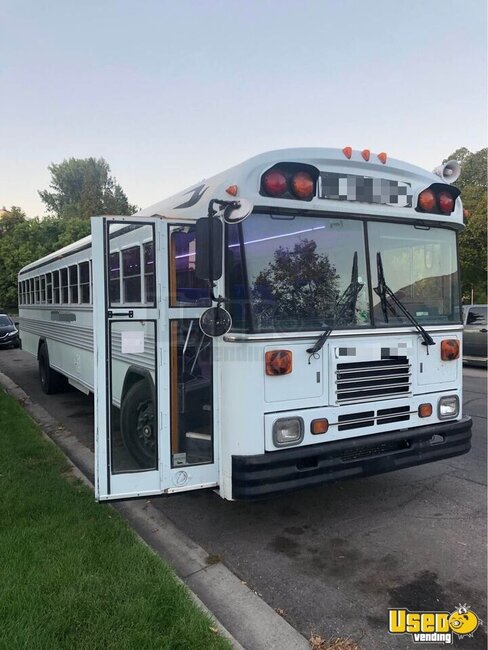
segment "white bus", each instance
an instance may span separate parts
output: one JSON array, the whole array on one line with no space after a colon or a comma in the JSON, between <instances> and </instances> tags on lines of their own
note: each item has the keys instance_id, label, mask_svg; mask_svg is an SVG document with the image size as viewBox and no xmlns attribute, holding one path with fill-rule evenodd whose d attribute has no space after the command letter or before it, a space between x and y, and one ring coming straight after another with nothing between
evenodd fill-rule
<instances>
[{"instance_id":1,"label":"white bus","mask_svg":"<svg viewBox=\"0 0 488 650\"><path fill-rule=\"evenodd\" d=\"M42 389L51 394L68 383L95 397L96 498L102 500L143 496L212 487L226 500L261 498L338 480L380 473L463 454L470 450L471 419L462 413L462 327L456 234L463 228L463 209L458 190L449 184L460 173L454 160L431 173L382 154L345 149L310 148L273 151L255 157L129 217L107 216L92 218L92 235L24 267L19 274L20 331L23 348L38 358Z\"/></svg>"}]
</instances>

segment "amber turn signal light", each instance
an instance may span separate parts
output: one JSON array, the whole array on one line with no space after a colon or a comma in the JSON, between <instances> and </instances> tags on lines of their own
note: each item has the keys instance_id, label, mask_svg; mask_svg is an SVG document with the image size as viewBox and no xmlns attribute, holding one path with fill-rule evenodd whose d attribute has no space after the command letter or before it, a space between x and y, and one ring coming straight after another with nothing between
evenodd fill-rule
<instances>
[{"instance_id":1,"label":"amber turn signal light","mask_svg":"<svg viewBox=\"0 0 488 650\"><path fill-rule=\"evenodd\" d=\"M418 414L420 418L430 417L432 414L432 404L428 403L423 403L425 404L421 404L418 408Z\"/></svg>"},{"instance_id":2,"label":"amber turn signal light","mask_svg":"<svg viewBox=\"0 0 488 650\"><path fill-rule=\"evenodd\" d=\"M230 195L232 196L236 196L238 192L238 186L236 185L231 185L227 187L225 191Z\"/></svg>"},{"instance_id":3,"label":"amber turn signal light","mask_svg":"<svg viewBox=\"0 0 488 650\"><path fill-rule=\"evenodd\" d=\"M312 421L310 427L311 433L315 435L319 434L323 434L327 432L329 427L328 419L316 419Z\"/></svg>"},{"instance_id":4,"label":"amber turn signal light","mask_svg":"<svg viewBox=\"0 0 488 650\"><path fill-rule=\"evenodd\" d=\"M266 375L274 376L290 374L292 371L292 352L288 350L274 350L270 351L266 351L265 358Z\"/></svg>"},{"instance_id":5,"label":"amber turn signal light","mask_svg":"<svg viewBox=\"0 0 488 650\"><path fill-rule=\"evenodd\" d=\"M455 339L448 339L446 340L442 340L441 345L441 358L443 361L454 360L458 359L460 354L460 348L459 341Z\"/></svg>"}]
</instances>

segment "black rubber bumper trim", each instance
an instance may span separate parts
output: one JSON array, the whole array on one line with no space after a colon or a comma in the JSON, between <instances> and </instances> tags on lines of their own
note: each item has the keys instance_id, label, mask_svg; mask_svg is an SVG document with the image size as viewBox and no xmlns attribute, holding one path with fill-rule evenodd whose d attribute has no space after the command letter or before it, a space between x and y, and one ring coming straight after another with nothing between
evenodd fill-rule
<instances>
[{"instance_id":1,"label":"black rubber bumper trim","mask_svg":"<svg viewBox=\"0 0 488 650\"><path fill-rule=\"evenodd\" d=\"M232 456L233 500L243 500L272 496L303 488L346 479L373 475L435 461L467 453L471 447L472 418L465 416L461 420L451 421L404 430L373 434L325 443L275 451L253 456Z\"/></svg>"}]
</instances>

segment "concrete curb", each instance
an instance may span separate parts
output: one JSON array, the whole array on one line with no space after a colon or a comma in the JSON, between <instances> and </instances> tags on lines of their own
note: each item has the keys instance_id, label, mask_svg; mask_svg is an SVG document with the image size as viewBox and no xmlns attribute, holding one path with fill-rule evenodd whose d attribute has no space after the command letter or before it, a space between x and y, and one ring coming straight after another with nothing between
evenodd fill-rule
<instances>
[{"instance_id":1,"label":"concrete curb","mask_svg":"<svg viewBox=\"0 0 488 650\"><path fill-rule=\"evenodd\" d=\"M305 638L279 615L222 563L208 564L208 553L179 529L148 501L133 500L111 504L131 525L142 541L174 568L178 577L187 587L194 601L216 621L221 633L236 650L304 650L310 647ZM40 405L32 401L26 393L6 375L0 371L0 385L22 405L48 438L61 449L72 466L76 476L93 489L94 454L80 442L70 431L63 427Z\"/></svg>"}]
</instances>

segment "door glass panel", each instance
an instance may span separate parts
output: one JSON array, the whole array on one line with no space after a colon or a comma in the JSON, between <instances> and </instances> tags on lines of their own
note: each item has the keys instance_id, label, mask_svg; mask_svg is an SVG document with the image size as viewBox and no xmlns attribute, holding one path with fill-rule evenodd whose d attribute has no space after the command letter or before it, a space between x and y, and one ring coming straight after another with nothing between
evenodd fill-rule
<instances>
[{"instance_id":1,"label":"door glass panel","mask_svg":"<svg viewBox=\"0 0 488 650\"><path fill-rule=\"evenodd\" d=\"M111 320L109 324L109 340L110 378L109 385L111 410L110 408L111 467L112 473L149 470L157 468L158 458L158 443L157 409L155 405L157 380L156 359L156 321L119 321Z\"/></svg>"},{"instance_id":2,"label":"door glass panel","mask_svg":"<svg viewBox=\"0 0 488 650\"><path fill-rule=\"evenodd\" d=\"M170 270L170 306L207 306L211 304L208 283L196 277L195 269L196 259L195 254L196 250L195 225L189 226L170 226L170 258L169 262Z\"/></svg>"},{"instance_id":3,"label":"door glass panel","mask_svg":"<svg viewBox=\"0 0 488 650\"><path fill-rule=\"evenodd\" d=\"M213 462L213 407L212 340L201 332L197 319L171 321L170 331L171 377L171 445L172 467L211 463Z\"/></svg>"}]
</instances>

